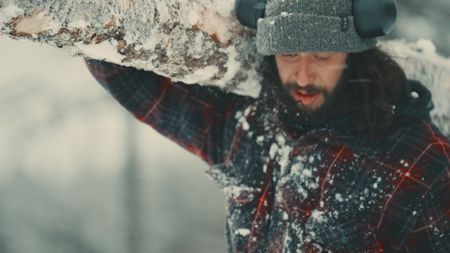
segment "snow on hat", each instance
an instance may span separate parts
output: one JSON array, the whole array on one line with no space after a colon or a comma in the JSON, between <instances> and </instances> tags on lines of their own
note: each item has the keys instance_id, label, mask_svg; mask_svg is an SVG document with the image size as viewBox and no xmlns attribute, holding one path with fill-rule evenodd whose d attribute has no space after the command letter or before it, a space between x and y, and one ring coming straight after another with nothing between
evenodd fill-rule
<instances>
[{"instance_id":1,"label":"snow on hat","mask_svg":"<svg viewBox=\"0 0 450 253\"><path fill-rule=\"evenodd\" d=\"M376 46L377 40L374 38L361 38L356 31L352 7L353 0L268 0L266 8L266 17L258 20L257 27L257 36L256 40L258 53L265 55L270 55L282 53L310 52L325 51L352 52L359 52Z\"/></svg>"}]
</instances>

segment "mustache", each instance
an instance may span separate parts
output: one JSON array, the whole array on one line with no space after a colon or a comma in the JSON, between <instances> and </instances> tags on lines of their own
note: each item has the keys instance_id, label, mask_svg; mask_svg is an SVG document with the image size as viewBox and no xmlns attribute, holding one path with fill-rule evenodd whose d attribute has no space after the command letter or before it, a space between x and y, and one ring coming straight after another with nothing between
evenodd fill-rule
<instances>
[{"instance_id":1,"label":"mustache","mask_svg":"<svg viewBox=\"0 0 450 253\"><path fill-rule=\"evenodd\" d=\"M289 82L285 85L284 86L285 90L289 92L296 92L303 91L309 94L321 94L325 96L325 97L329 97L330 96L329 92L325 89L317 85L313 84L309 84L303 87L294 82Z\"/></svg>"}]
</instances>

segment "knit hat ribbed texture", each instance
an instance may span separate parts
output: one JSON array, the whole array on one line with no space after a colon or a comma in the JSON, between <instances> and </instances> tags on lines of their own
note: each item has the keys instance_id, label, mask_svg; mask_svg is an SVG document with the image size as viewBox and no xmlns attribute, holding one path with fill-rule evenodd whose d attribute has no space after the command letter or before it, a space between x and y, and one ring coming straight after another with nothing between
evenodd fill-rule
<instances>
[{"instance_id":1,"label":"knit hat ribbed texture","mask_svg":"<svg viewBox=\"0 0 450 253\"><path fill-rule=\"evenodd\" d=\"M359 52L376 46L377 42L376 38L361 38L356 31L355 23L352 11L352 0L268 0L266 8L266 17L258 20L257 29L257 38L256 40L258 53L265 55L270 55L282 53L314 52L321 51L350 52Z\"/></svg>"}]
</instances>

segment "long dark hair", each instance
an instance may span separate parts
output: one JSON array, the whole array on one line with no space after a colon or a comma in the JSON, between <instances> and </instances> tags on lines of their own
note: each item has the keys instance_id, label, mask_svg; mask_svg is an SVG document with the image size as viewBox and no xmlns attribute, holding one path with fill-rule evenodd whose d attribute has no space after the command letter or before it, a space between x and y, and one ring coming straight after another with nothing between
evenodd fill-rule
<instances>
[{"instance_id":1,"label":"long dark hair","mask_svg":"<svg viewBox=\"0 0 450 253\"><path fill-rule=\"evenodd\" d=\"M354 126L361 132L372 137L383 133L391 127L393 120L393 106L398 103L401 96L407 89L406 76L402 68L394 61L392 57L378 48L373 48L362 52L354 53L350 53L347 59L347 67L344 71L336 92L336 98L332 105L327 106L333 110L334 115L349 115L349 113L357 116L351 119L355 121ZM285 121L291 121L290 124L300 125L299 122L292 122L294 113L289 113L290 108L296 108L295 101L289 98L282 89L281 83L276 66L274 56L267 56L264 61L263 74L264 78L262 87L261 98L264 107L273 113L278 114L280 122ZM304 123L305 115L300 115L303 125ZM326 117L332 118L332 114L327 114ZM333 120L337 119L341 116L333 118ZM295 115L299 115L298 111Z\"/></svg>"},{"instance_id":2,"label":"long dark hair","mask_svg":"<svg viewBox=\"0 0 450 253\"><path fill-rule=\"evenodd\" d=\"M402 94L406 93L407 87L407 78L405 73L398 63L394 61L392 57L378 48L374 48L358 53L353 53L349 55L347 63L349 72L347 79L348 85L344 85L345 95L353 98L344 105L344 110L350 107L355 107L360 109L361 115L361 125L367 129L372 134L376 134L376 132L382 132L388 129L392 123L393 119L393 106L397 104Z\"/></svg>"}]
</instances>

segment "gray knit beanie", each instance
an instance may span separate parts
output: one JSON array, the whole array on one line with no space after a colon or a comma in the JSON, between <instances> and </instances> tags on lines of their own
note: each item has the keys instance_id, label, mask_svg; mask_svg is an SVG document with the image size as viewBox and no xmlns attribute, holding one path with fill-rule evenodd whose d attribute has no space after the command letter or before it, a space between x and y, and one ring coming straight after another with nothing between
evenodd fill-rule
<instances>
[{"instance_id":1,"label":"gray knit beanie","mask_svg":"<svg viewBox=\"0 0 450 253\"><path fill-rule=\"evenodd\" d=\"M347 52L359 52L376 46L377 42L376 38L361 38L356 31L352 9L353 0L268 0L266 8L266 17L258 20L257 27L257 36L256 40L258 53L265 55L270 55L282 53L311 52L324 51Z\"/></svg>"}]
</instances>

